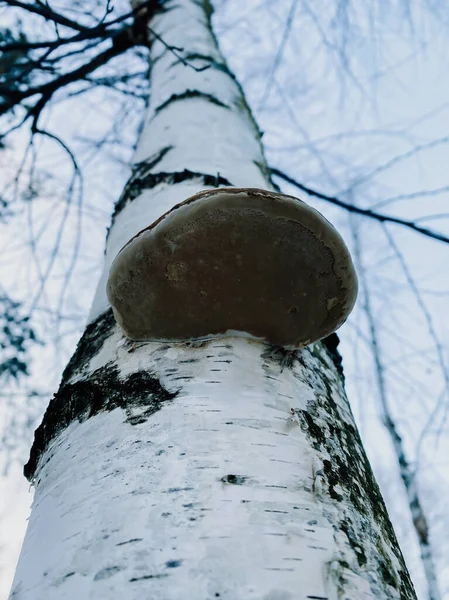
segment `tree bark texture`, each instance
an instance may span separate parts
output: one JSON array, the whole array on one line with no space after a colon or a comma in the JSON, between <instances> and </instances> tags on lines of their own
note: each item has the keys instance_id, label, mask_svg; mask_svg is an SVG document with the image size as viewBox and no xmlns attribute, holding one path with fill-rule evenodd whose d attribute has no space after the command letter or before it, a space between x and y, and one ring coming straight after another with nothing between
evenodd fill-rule
<instances>
[{"instance_id":1,"label":"tree bark texture","mask_svg":"<svg viewBox=\"0 0 449 600\"><path fill-rule=\"evenodd\" d=\"M362 446L344 390L338 353L321 343L294 352L240 336L172 344L154 342L133 344L125 340L114 320L106 299L105 284L111 262L128 239L182 200L204 188L224 185L272 188L261 147L259 133L240 88L221 55L211 29L209 4L202 0L168 0L151 19L152 94L149 110L136 152L132 175L116 207L108 237L104 274L95 297L88 326L35 435L25 474L36 485L33 507L10 598L25 600L126 599L191 600L414 599L415 595L387 513ZM182 63L153 33L170 45L182 47L185 60L198 67L208 64L208 70L198 72Z\"/></svg>"}]
</instances>

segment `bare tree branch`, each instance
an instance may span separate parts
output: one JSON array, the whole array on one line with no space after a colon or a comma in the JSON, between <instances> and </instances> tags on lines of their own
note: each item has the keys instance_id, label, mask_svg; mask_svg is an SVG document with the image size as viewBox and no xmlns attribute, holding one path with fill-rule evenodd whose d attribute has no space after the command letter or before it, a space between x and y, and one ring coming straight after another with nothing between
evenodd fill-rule
<instances>
[{"instance_id":1,"label":"bare tree branch","mask_svg":"<svg viewBox=\"0 0 449 600\"><path fill-rule=\"evenodd\" d=\"M280 178L292 185L305 192L309 195L320 199L345 209L350 212L364 216L378 221L382 223L393 223L410 229L427 237L449 244L449 236L419 225L416 222L376 212L370 209L365 209L332 196L322 193L302 184L278 169L272 167L271 171L272 175Z\"/></svg>"},{"instance_id":2,"label":"bare tree branch","mask_svg":"<svg viewBox=\"0 0 449 600\"><path fill-rule=\"evenodd\" d=\"M80 42L88 39L99 38L105 39L122 34L129 27L117 28L111 28L111 26L117 25L130 18L135 17L146 9L152 8L155 9L156 0L148 0L138 7L110 21L103 21L107 14L110 14L110 10L105 11L105 16L98 24L93 27L84 27L72 21L71 22L78 26L79 33L71 37L63 38L58 36L55 40L51 40L32 42L26 42L22 41L0 44L0 49L4 52L22 50L29 50L43 48L54 48L62 45ZM25 4L19 0L0 0L7 4L19 7L32 12L36 12L47 19L57 23L64 24L57 20L59 18L66 19L46 6L42 5ZM44 15L42 11L43 7L46 10Z\"/></svg>"},{"instance_id":3,"label":"bare tree branch","mask_svg":"<svg viewBox=\"0 0 449 600\"><path fill-rule=\"evenodd\" d=\"M104 51L96 55L93 59L77 68L56 78L49 82L39 86L29 88L25 90L14 90L7 87L9 86L0 86L0 93L3 93L7 99L0 107L0 114L3 114L27 98L39 94L41 97L33 107L29 109L27 117L32 116L36 119L48 101L56 91L69 84L82 79L87 75L94 71L99 67L105 64L114 57L122 53L124 49L122 45L114 44ZM129 38L128 47L132 47L132 40Z\"/></svg>"},{"instance_id":4,"label":"bare tree branch","mask_svg":"<svg viewBox=\"0 0 449 600\"><path fill-rule=\"evenodd\" d=\"M36 3L32 4L18 0L3 0L4 3L11 6L23 9L29 12L37 14L43 17L45 20L53 22L78 31L86 31L88 28L58 13L49 7L49 6L42 3Z\"/></svg>"}]
</instances>

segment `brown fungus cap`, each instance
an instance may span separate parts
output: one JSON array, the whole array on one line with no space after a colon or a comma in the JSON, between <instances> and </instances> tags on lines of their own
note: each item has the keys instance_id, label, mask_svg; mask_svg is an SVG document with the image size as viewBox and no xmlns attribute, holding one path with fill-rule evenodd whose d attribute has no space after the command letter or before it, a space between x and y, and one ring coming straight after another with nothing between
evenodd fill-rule
<instances>
[{"instance_id":1,"label":"brown fungus cap","mask_svg":"<svg viewBox=\"0 0 449 600\"><path fill-rule=\"evenodd\" d=\"M107 288L108 297L117 320L127 337L133 340L186 340L206 338L229 331L242 332L277 345L289 347L301 347L327 336L341 326L353 308L357 292L357 278L348 250L338 232L319 212L294 197L258 189L244 188L218 188L199 193L176 206L157 221L133 237L118 254L111 267Z\"/></svg>"}]
</instances>

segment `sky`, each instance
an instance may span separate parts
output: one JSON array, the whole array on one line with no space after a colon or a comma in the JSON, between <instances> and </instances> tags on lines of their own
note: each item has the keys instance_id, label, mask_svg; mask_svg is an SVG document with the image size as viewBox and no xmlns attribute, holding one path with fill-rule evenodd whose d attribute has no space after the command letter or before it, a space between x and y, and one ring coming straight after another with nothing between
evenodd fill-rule
<instances>
[{"instance_id":1,"label":"sky","mask_svg":"<svg viewBox=\"0 0 449 600\"><path fill-rule=\"evenodd\" d=\"M449 86L446 60L449 43L449 29L437 5L419 1L379 7L376 3L294 2L287 0L241 2L218 0L213 20L222 50L241 83L262 131L268 163L308 186L365 208L371 208L449 233L448 187ZM371 461L389 509L420 599L427 598L416 542L389 437L379 418L381 412L364 289L368 290L369 303L376 328L388 400L412 464L417 467L417 479L429 522L443 597L449 599L449 522L444 503L449 494L447 377L449 326L446 309L449 281L447 266L449 246L395 226L352 215L323 201L299 194L335 224L353 253L363 285L357 307L341 332L347 391ZM53 344L33 350L32 376L21 385L8 389L8 399L0 408L0 426L4 427L11 448L7 455L8 470L0 480L0 599L6 598L33 494L20 472L36 424L82 331L101 268L108 217L126 179L130 155L139 120L135 112L129 110L100 153L90 141L107 131L121 101L100 89L83 102L77 98L55 107L48 119L81 151L84 177L70 188L70 165L51 141L41 143L39 184L34 201L21 204L7 226L0 225L2 254L0 279L10 292L31 306L38 333ZM4 155L1 180L13 173L20 162L26 135L20 133ZM54 249L61 223L65 223L65 233L45 288L39 282ZM65 317L56 323L51 313L60 307ZM37 391L23 411L23 403L29 390ZM283 191L298 196L298 189L282 184ZM348 13L336 11L336 5L351 7ZM73 202L59 202L72 191ZM12 422L17 435L9 435ZM83 203L78 200L82 184Z\"/></svg>"}]
</instances>

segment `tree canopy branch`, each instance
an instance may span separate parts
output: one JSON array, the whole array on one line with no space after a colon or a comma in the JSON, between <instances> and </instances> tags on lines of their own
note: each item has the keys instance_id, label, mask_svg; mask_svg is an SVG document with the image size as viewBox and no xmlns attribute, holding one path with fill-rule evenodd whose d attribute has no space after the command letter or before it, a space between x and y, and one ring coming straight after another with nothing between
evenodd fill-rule
<instances>
[{"instance_id":1,"label":"tree canopy branch","mask_svg":"<svg viewBox=\"0 0 449 600\"><path fill-rule=\"evenodd\" d=\"M125 41L118 45L114 44L104 51L96 55L93 59L77 68L56 78L51 81L39 86L29 88L25 90L14 90L4 86L0 86L0 92L6 96L7 100L0 107L0 114L4 113L15 105L19 104L22 100L35 95L41 95L41 97L33 108L29 109L29 116L36 113L37 109L40 113L45 104L52 96L55 92L66 85L82 79L87 75L106 63L112 58L123 53ZM128 47L132 47L132 42L130 38L128 42Z\"/></svg>"},{"instance_id":2,"label":"tree canopy branch","mask_svg":"<svg viewBox=\"0 0 449 600\"><path fill-rule=\"evenodd\" d=\"M8 5L26 10L29 12L42 16L45 20L50 21L69 28L79 31L87 31L88 28L58 13L49 7L49 6L42 3L35 3L31 4L20 0L3 0L4 3Z\"/></svg>"},{"instance_id":3,"label":"tree canopy branch","mask_svg":"<svg viewBox=\"0 0 449 600\"><path fill-rule=\"evenodd\" d=\"M345 209L350 212L364 216L378 221L382 223L393 223L410 229L427 237L449 244L449 236L419 225L416 222L388 215L360 207L344 201L336 197L322 193L302 184L278 169L272 167L271 171L272 175L276 176L310 195Z\"/></svg>"},{"instance_id":4,"label":"tree canopy branch","mask_svg":"<svg viewBox=\"0 0 449 600\"><path fill-rule=\"evenodd\" d=\"M136 17L145 9L154 8L154 0L148 0L136 8L120 16L108 21L103 21L92 27L81 26L73 21L69 20L74 26L61 22L67 20L65 16L59 15L45 5L38 4L38 5L25 3L20 0L1 0L9 5L22 8L31 12L36 13L58 24L65 24L73 29L77 29L79 33L70 37L59 37L53 40L38 41L34 42L22 41L16 41L8 43L0 44L0 49L4 52L23 50L27 51L42 48L55 48L65 44L75 43L89 39L100 38L105 39L119 35L128 28L112 28L112 26L117 25L132 17Z\"/></svg>"}]
</instances>

